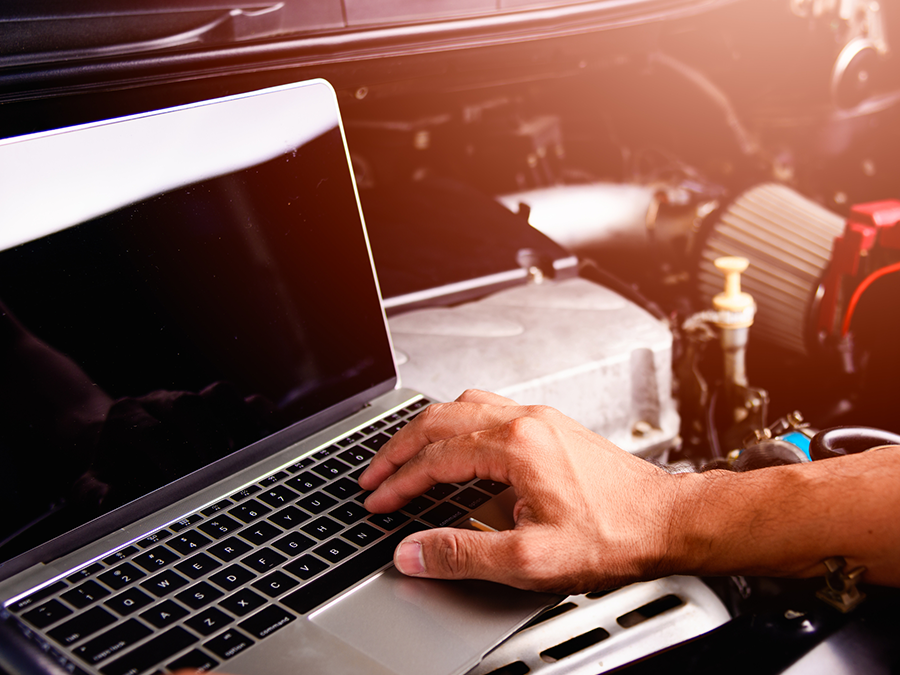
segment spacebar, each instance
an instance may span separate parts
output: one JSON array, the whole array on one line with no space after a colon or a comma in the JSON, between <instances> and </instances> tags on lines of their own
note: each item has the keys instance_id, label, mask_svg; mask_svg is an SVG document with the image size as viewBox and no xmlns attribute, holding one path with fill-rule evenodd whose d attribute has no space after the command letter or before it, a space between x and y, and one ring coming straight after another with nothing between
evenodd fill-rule
<instances>
[{"instance_id":1,"label":"spacebar","mask_svg":"<svg viewBox=\"0 0 900 675\"><path fill-rule=\"evenodd\" d=\"M305 614L348 588L383 566L392 559L395 547L407 536L430 528L425 524L413 521L360 553L354 557L294 592L281 599L281 602L298 613Z\"/></svg>"}]
</instances>

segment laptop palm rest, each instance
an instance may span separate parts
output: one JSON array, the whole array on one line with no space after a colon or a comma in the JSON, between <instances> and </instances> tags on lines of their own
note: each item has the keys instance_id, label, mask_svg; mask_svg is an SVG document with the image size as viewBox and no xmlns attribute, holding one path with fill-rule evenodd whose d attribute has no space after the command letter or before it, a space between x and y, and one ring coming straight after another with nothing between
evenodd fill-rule
<instances>
[{"instance_id":1,"label":"laptop palm rest","mask_svg":"<svg viewBox=\"0 0 900 675\"><path fill-rule=\"evenodd\" d=\"M555 596L528 592L488 582L427 580L406 577L392 567L343 598L313 615L311 621L350 644L356 649L382 664L393 672L404 675L426 675L430 673L462 673L475 666L482 657L517 627L555 600ZM403 644L396 644L396 635L404 635Z\"/></svg>"},{"instance_id":2,"label":"laptop palm rest","mask_svg":"<svg viewBox=\"0 0 900 675\"><path fill-rule=\"evenodd\" d=\"M446 581L406 577L392 567L310 616L312 622L350 644L356 649L400 675L426 675L430 673L463 673L475 666L483 656L517 628L548 606L558 602L559 596L524 591L499 584L481 581ZM512 506L516 499L511 489L470 514L480 523L496 529L512 528ZM395 644L397 634L405 636L402 645Z\"/></svg>"}]
</instances>

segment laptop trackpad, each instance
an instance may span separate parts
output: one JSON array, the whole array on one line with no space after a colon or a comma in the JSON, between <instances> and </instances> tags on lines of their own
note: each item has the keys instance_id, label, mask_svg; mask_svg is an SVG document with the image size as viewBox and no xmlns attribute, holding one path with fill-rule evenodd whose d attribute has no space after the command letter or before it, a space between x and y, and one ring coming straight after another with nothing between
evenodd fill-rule
<instances>
[{"instance_id":1,"label":"laptop trackpad","mask_svg":"<svg viewBox=\"0 0 900 675\"><path fill-rule=\"evenodd\" d=\"M483 655L542 608L558 600L557 596L527 592L488 582L474 581L442 581L408 578L392 567L334 603L310 616L312 621L397 673L416 675L465 672L478 663Z\"/></svg>"}]
</instances>

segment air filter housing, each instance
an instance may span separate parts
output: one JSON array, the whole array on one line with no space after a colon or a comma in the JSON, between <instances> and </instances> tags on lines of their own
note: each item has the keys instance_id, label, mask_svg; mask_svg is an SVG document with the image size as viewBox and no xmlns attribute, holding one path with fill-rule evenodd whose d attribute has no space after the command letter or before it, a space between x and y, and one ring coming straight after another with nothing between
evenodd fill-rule
<instances>
[{"instance_id":1,"label":"air filter housing","mask_svg":"<svg viewBox=\"0 0 900 675\"><path fill-rule=\"evenodd\" d=\"M739 256L747 258L751 264L742 277L742 289L754 297L758 308L752 333L754 339L763 340L800 354L808 354L811 305L830 259L834 240L843 230L844 219L786 186L775 184L762 184L745 191L726 208L713 215L700 246L697 280L700 297L707 305L722 288L722 274L714 267L714 261L721 256Z\"/></svg>"}]
</instances>

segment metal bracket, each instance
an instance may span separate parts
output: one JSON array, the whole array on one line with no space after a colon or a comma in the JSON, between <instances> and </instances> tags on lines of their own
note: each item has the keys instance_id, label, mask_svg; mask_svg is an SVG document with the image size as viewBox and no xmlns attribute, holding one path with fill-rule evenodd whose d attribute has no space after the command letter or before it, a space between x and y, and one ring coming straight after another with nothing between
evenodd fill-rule
<instances>
[{"instance_id":1,"label":"metal bracket","mask_svg":"<svg viewBox=\"0 0 900 675\"><path fill-rule=\"evenodd\" d=\"M865 599L865 594L858 590L857 585L866 569L865 567L859 567L847 572L843 571L847 563L843 557L838 556L826 559L824 563L827 569L826 578L827 586L817 592L817 597L844 613L850 612Z\"/></svg>"}]
</instances>

